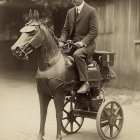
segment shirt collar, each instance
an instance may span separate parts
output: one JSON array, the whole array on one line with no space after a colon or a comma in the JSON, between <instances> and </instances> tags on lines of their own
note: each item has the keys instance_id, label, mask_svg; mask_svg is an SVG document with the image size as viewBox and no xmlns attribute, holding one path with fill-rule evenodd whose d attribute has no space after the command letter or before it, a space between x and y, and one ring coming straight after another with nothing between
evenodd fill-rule
<instances>
[{"instance_id":1,"label":"shirt collar","mask_svg":"<svg viewBox=\"0 0 140 140\"><path fill-rule=\"evenodd\" d=\"M78 9L78 13L80 13L85 3L84 0L81 5L75 7Z\"/></svg>"}]
</instances>

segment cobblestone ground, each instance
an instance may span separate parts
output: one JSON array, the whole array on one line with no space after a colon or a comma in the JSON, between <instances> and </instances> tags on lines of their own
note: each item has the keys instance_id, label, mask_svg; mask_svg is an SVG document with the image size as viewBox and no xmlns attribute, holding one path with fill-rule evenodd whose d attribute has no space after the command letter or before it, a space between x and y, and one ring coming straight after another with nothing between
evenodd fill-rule
<instances>
[{"instance_id":1,"label":"cobblestone ground","mask_svg":"<svg viewBox=\"0 0 140 140\"><path fill-rule=\"evenodd\" d=\"M29 80L20 80L20 76L19 75L18 80L10 79L12 80L4 79L0 78L0 140L36 140L37 134L38 134L39 124L39 106L38 95L37 95L35 82L26 82ZM130 91L123 89L115 89L107 88L106 90L106 94L107 98L114 98L119 100L122 104L122 105L124 112L125 121L124 123L123 130L120 135L119 134L118 140L140 140L140 97L139 92L134 91ZM73 135L67 135L63 134L63 139L66 140L100 140L100 138L97 132L96 127L96 120L86 119L82 127L79 132ZM50 103L46 125L46 131L45 140L55 140L56 129L55 116L55 111L54 106L52 100Z\"/></svg>"}]
</instances>

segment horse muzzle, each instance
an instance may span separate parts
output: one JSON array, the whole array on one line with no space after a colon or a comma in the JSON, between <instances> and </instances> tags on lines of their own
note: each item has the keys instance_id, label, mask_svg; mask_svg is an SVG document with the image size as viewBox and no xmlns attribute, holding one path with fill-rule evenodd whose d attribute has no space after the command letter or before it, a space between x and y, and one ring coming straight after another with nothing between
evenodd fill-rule
<instances>
[{"instance_id":1,"label":"horse muzzle","mask_svg":"<svg viewBox=\"0 0 140 140\"><path fill-rule=\"evenodd\" d=\"M15 56L19 59L29 60L28 59L28 54L30 54L33 50L31 46L29 44L28 46L26 45L22 47L22 48L18 46L17 47L13 46L12 47L11 49L14 56Z\"/></svg>"},{"instance_id":2,"label":"horse muzzle","mask_svg":"<svg viewBox=\"0 0 140 140\"><path fill-rule=\"evenodd\" d=\"M11 49L14 56L15 56L19 59L22 59L23 58L25 54L23 50L20 49L20 47L16 47L13 51L13 49Z\"/></svg>"},{"instance_id":3,"label":"horse muzzle","mask_svg":"<svg viewBox=\"0 0 140 140\"><path fill-rule=\"evenodd\" d=\"M28 58L24 50L23 50L19 47L17 46L16 48L12 47L11 49L14 56L15 56L19 59L28 59Z\"/></svg>"}]
</instances>

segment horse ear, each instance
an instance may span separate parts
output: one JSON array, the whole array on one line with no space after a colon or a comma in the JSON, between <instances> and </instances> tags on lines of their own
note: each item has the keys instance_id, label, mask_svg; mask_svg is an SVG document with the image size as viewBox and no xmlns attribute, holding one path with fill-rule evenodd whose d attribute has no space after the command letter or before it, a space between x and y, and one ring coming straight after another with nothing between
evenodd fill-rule
<instances>
[{"instance_id":1,"label":"horse ear","mask_svg":"<svg viewBox=\"0 0 140 140\"><path fill-rule=\"evenodd\" d=\"M33 18L33 14L31 9L30 8L29 15L29 20L32 20Z\"/></svg>"},{"instance_id":2,"label":"horse ear","mask_svg":"<svg viewBox=\"0 0 140 140\"><path fill-rule=\"evenodd\" d=\"M35 20L39 20L39 12L36 10L34 10L34 15L33 15Z\"/></svg>"}]
</instances>

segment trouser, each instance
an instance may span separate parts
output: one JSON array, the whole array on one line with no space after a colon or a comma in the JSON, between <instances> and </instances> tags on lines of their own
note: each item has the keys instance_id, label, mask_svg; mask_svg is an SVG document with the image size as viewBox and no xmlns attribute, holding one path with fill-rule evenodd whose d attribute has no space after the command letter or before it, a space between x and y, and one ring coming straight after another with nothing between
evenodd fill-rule
<instances>
[{"instance_id":1,"label":"trouser","mask_svg":"<svg viewBox=\"0 0 140 140\"><path fill-rule=\"evenodd\" d=\"M80 81L88 81L88 75L87 66L86 62L88 54L87 50L84 46L83 48L80 48L76 50L73 54L74 59L76 63L76 64L79 74Z\"/></svg>"}]
</instances>

